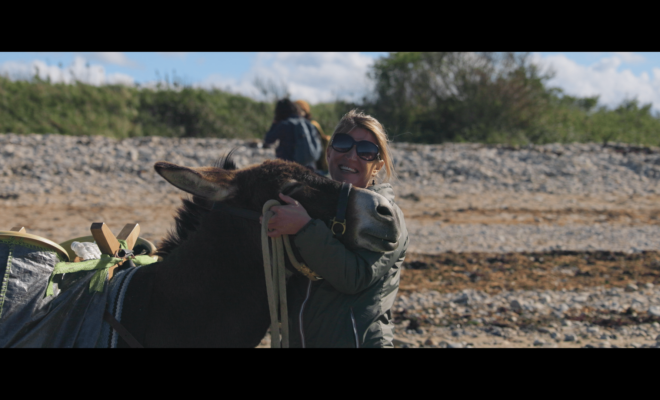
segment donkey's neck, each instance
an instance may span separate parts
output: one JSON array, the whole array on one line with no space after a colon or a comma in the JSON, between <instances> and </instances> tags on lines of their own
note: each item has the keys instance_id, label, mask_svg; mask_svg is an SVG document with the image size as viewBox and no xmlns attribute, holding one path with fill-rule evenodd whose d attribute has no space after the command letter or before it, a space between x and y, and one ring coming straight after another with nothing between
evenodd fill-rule
<instances>
[{"instance_id":1,"label":"donkey's neck","mask_svg":"<svg viewBox=\"0 0 660 400\"><path fill-rule=\"evenodd\" d=\"M255 347L264 336L270 322L261 254L257 227L245 225L254 223L234 217L212 213L206 219L202 219L197 230L193 232L160 263L144 270L142 276L135 274L135 284L131 283L124 308L128 314L136 314L134 325L137 330L143 330L144 345L150 347ZM129 299L138 298L137 294L146 291L151 291L147 304L130 304ZM142 318L136 315L144 314Z\"/></svg>"}]
</instances>

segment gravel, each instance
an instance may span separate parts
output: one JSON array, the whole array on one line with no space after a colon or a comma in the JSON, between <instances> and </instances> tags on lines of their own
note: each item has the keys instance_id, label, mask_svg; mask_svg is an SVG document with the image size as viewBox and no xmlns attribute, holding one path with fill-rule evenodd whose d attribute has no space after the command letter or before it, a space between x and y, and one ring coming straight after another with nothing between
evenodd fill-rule
<instances>
[{"instance_id":1,"label":"gravel","mask_svg":"<svg viewBox=\"0 0 660 400\"><path fill-rule=\"evenodd\" d=\"M643 196L660 195L660 150L627 146L603 146L599 144L553 144L520 148L473 144L418 145L398 143L392 145L393 162L400 177L395 184L397 193L402 198L431 197L439 202L460 195L478 194L482 197L501 192L525 195L546 195ZM126 201L138 201L143 206L167 203L177 204L180 191L163 180L153 169L153 163L163 160L191 167L213 165L219 158L233 149L235 162L242 167L274 157L274 149L262 149L259 142L228 139L177 139L157 137L145 137L117 140L100 136L28 135L0 134L0 201L7 205L40 205L55 201L71 204L104 205L105 197L123 186L131 189L125 196ZM429 223L415 219L406 219L411 238L410 251L424 253L479 251L508 252L566 250L605 250L635 252L660 248L660 224L622 226L605 222L590 224L447 224L441 221Z\"/></svg>"},{"instance_id":2,"label":"gravel","mask_svg":"<svg viewBox=\"0 0 660 400\"><path fill-rule=\"evenodd\" d=\"M479 193L501 190L520 192L566 194L602 194L613 193L642 194L660 194L660 152L657 148L641 152L630 146L604 147L599 144L579 144L531 146L517 150L504 146L492 146L472 144L418 145L396 142L392 147L392 158L400 179L398 183L401 193L437 194ZM97 174L119 175L130 182L144 184L144 179L153 174L153 163L162 160L193 167L211 165L223 155L235 148L234 158L239 168L274 157L274 149L263 149L258 142L218 138L190 139L147 137L118 140L101 136L32 135L0 134L1 161L0 176L7 178L14 176L29 178L19 192L29 188L29 193L47 193L62 185L65 192L74 193L79 189L70 178L92 185L98 180ZM153 182L152 187L159 188L160 184ZM141 171L147 176L134 176ZM13 191L5 187L5 193Z\"/></svg>"},{"instance_id":3,"label":"gravel","mask_svg":"<svg viewBox=\"0 0 660 400\"><path fill-rule=\"evenodd\" d=\"M535 290L503 291L495 295L469 289L463 290L459 295L468 297L468 302L456 303L457 293L442 293L431 290L401 294L397 298L392 309L395 316L395 335L420 346L432 347L444 340L448 342L471 341L476 347L493 345L504 346L502 339L509 341L511 346L518 347L523 343L535 347L583 347L590 342L592 347L625 347L660 346L660 324L646 311L660 304L660 290L650 288L641 292L628 292L621 288L608 288L597 287L576 291L545 291ZM406 330L407 321L423 321L429 324L428 328L420 333L413 330ZM636 324L618 323L620 316L630 315L638 312L641 320L647 322ZM548 300L544 305L538 301L542 296ZM512 304L520 305L513 309Z\"/></svg>"}]
</instances>

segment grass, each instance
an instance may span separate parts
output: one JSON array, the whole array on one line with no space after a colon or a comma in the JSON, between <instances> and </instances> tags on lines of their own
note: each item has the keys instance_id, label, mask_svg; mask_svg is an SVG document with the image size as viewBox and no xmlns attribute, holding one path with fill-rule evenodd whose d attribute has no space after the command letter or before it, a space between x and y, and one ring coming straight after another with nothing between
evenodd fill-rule
<instances>
[{"instance_id":1,"label":"grass","mask_svg":"<svg viewBox=\"0 0 660 400\"><path fill-rule=\"evenodd\" d=\"M273 116L274 102L257 101L247 97L219 90L209 90L169 85L157 90L116 85L96 86L80 83L73 84L53 83L35 77L32 81L14 81L0 76L0 132L21 134L36 133L50 133L72 135L100 135L117 138L144 136L187 137L210 137L252 139L261 139L270 127ZM635 100L627 100L613 110L597 106L597 99L591 98L580 99L568 96L555 96L544 111L526 129L503 129L476 123L464 128L464 134L454 137L453 141L472 141L487 143L506 143L514 145L583 142L617 142L649 146L660 146L660 118L651 114L651 104L641 105ZM341 116L352 108L362 105L338 101L311 105L312 115L321 125L326 135L330 135ZM441 133L427 132L393 132L387 131L395 141L438 143L447 139ZM373 115L383 121L386 129L388 116Z\"/></svg>"}]
</instances>

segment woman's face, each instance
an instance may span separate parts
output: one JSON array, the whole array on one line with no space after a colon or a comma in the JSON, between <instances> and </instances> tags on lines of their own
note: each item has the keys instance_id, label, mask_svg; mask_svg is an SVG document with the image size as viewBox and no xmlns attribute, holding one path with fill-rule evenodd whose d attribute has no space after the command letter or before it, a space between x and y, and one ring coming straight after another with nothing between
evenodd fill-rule
<instances>
[{"instance_id":1,"label":"woman's face","mask_svg":"<svg viewBox=\"0 0 660 400\"><path fill-rule=\"evenodd\" d=\"M328 146L327 153L327 158L330 175L333 180L350 183L354 186L365 189L384 164L383 160L366 161L358 157L355 144L348 152L342 153L335 151L332 146ZM367 140L377 145L375 135L371 132L361 128L356 128L348 133L356 142Z\"/></svg>"}]
</instances>

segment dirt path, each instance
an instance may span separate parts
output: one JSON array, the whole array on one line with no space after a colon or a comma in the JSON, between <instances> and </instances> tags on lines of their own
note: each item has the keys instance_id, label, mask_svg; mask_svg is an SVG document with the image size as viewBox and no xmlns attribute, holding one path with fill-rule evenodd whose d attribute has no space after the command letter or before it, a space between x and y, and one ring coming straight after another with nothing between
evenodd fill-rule
<instances>
[{"instance_id":1,"label":"dirt path","mask_svg":"<svg viewBox=\"0 0 660 400\"><path fill-rule=\"evenodd\" d=\"M457 224L551 225L613 223L623 226L660 225L660 196L654 195L643 196L607 195L601 197L500 192L493 192L479 196L463 195L445 197L402 195L397 200L408 222L420 224L434 224L440 222L450 225ZM142 229L142 236L151 241L159 241L173 224L173 217L180 202L180 195L172 194L164 196L151 193L132 192L130 196L110 195L102 197L92 196L72 200L62 195L31 198L25 194L20 200L10 199L0 200L0 230L23 224L31 233L46 237L58 243L73 237L87 235L92 222L105 222L114 230L119 231L127 222L139 222Z\"/></svg>"}]
</instances>

